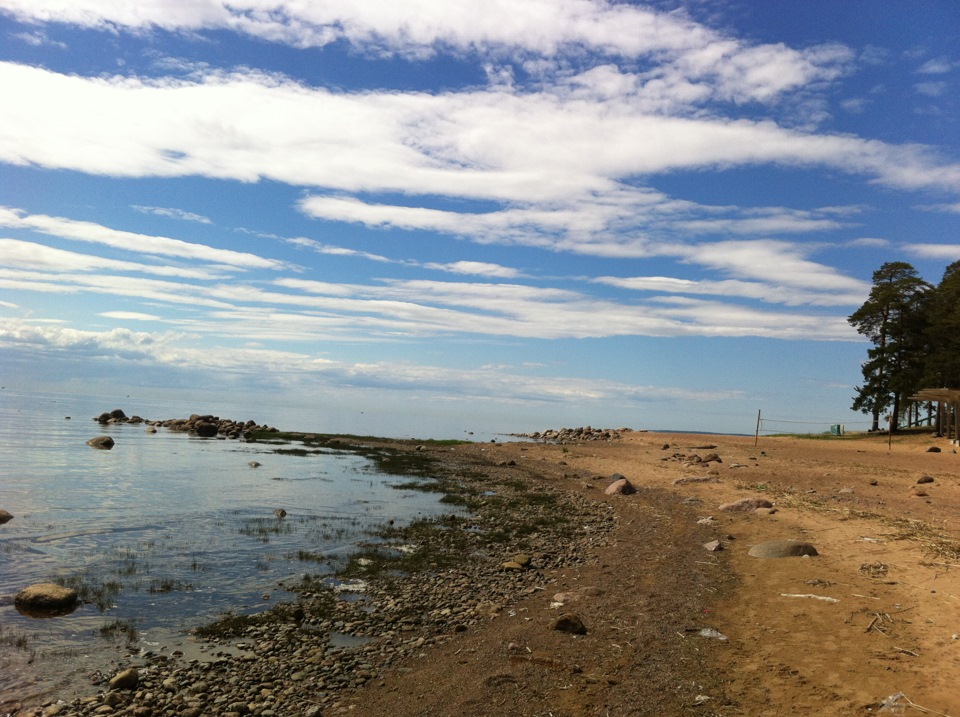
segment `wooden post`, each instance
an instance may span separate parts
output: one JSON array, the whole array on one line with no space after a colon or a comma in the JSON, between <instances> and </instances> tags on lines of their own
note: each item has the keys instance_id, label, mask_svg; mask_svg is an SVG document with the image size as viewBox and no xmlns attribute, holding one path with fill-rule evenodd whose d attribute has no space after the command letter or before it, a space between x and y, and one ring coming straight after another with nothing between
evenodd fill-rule
<instances>
[{"instance_id":1,"label":"wooden post","mask_svg":"<svg viewBox=\"0 0 960 717\"><path fill-rule=\"evenodd\" d=\"M894 415L891 413L889 417L888 430L888 450L892 450L892 440L894 419Z\"/></svg>"},{"instance_id":2,"label":"wooden post","mask_svg":"<svg viewBox=\"0 0 960 717\"><path fill-rule=\"evenodd\" d=\"M758 444L760 427L761 423L761 410L758 410L755 439L755 446L759 445Z\"/></svg>"}]
</instances>

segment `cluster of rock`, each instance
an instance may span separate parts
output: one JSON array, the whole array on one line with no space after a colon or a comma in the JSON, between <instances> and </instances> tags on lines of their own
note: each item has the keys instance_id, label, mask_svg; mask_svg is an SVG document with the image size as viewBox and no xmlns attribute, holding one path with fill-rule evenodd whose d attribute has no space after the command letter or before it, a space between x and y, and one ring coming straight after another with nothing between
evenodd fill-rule
<instances>
[{"instance_id":1,"label":"cluster of rock","mask_svg":"<svg viewBox=\"0 0 960 717\"><path fill-rule=\"evenodd\" d=\"M617 429L603 428L594 428L590 426L585 427L550 429L541 432L508 434L512 436L560 444L587 441L611 441L621 439L623 433L631 433L633 429L622 427Z\"/></svg>"},{"instance_id":2,"label":"cluster of rock","mask_svg":"<svg viewBox=\"0 0 960 717\"><path fill-rule=\"evenodd\" d=\"M514 601L557 582L548 571L586 564L595 548L604 545L616 521L609 505L590 501L577 494L557 492L556 501L544 504L508 500L478 507L473 516L444 530L428 532L417 539L417 549L430 556L442 554L455 531L467 544L462 554L469 557L448 567L417 572L401 579L380 572L355 583L361 599L342 599L319 578L286 587L299 593L296 603L281 604L219 633L210 640L209 660L186 660L174 654L131 655L111 673L98 675L99 693L22 712L20 717L86 717L111 713L136 717L197 717L208 714L307 717L338 713L350 691L390 671L409 672L408 661L427 649L506 612ZM534 535L515 530L532 519L557 515L558 510L568 515L575 531L561 535L544 526ZM463 481L477 481L500 496L510 496L511 487L486 470L482 476L474 470L449 469ZM586 629L572 619L543 628L581 632ZM490 536L505 533L524 536L513 546ZM513 472L503 471L505 480L515 479Z\"/></svg>"},{"instance_id":3,"label":"cluster of rock","mask_svg":"<svg viewBox=\"0 0 960 717\"><path fill-rule=\"evenodd\" d=\"M153 429L161 427L174 431L187 432L202 437L217 437L250 440L255 432L278 432L277 428L258 424L254 420L240 421L225 419L209 414L202 415L194 414L185 419L148 420L135 415L128 418L122 409L114 409L113 411L105 412L94 418L100 425L119 424L144 424Z\"/></svg>"}]
</instances>

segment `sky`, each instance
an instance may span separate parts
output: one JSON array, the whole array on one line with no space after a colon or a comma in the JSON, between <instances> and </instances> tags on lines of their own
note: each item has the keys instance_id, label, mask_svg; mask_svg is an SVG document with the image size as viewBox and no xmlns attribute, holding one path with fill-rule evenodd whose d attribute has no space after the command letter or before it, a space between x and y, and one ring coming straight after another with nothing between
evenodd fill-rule
<instances>
[{"instance_id":1,"label":"sky","mask_svg":"<svg viewBox=\"0 0 960 717\"><path fill-rule=\"evenodd\" d=\"M760 411L764 430L827 430L833 422L866 429L867 417L849 410L868 346L845 320L868 296L872 273L887 261L908 261L934 285L960 251L960 6L955 0L773 1L429 0L0 0L0 379L8 388L112 396L160 396L210 406L228 398L268 409L313 410L316 425L283 427L455 438L470 430L517 432L584 425L752 434Z\"/></svg>"}]
</instances>

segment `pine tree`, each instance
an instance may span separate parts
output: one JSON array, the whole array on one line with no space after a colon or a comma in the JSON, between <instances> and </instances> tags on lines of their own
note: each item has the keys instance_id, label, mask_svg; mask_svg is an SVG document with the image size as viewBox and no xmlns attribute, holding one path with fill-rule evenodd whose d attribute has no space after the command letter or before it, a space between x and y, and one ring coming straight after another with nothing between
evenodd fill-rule
<instances>
[{"instance_id":1,"label":"pine tree","mask_svg":"<svg viewBox=\"0 0 960 717\"><path fill-rule=\"evenodd\" d=\"M925 387L948 388L955 389L960 387L960 260L947 266L940 284L930 294L927 313L927 342L930 348L925 366L924 383Z\"/></svg>"},{"instance_id":2,"label":"pine tree","mask_svg":"<svg viewBox=\"0 0 960 717\"><path fill-rule=\"evenodd\" d=\"M851 408L872 415L872 430L878 430L880 414L892 405L892 429L897 430L902 405L905 398L920 387L924 372L925 343L928 333L924 329L926 321L926 296L932 287L918 276L915 268L906 262L887 262L873 274L873 286L866 302L848 318L849 323L874 344L868 351L867 361L862 365L863 385L858 387Z\"/></svg>"}]
</instances>

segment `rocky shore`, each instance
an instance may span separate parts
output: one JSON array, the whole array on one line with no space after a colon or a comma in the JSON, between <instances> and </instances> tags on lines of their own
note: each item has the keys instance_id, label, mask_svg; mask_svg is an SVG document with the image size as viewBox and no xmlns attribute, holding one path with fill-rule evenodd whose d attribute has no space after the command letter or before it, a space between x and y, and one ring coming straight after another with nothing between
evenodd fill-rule
<instances>
[{"instance_id":1,"label":"rocky shore","mask_svg":"<svg viewBox=\"0 0 960 717\"><path fill-rule=\"evenodd\" d=\"M616 520L608 507L530 479L523 469L502 465L474 450L407 444L393 460L409 463L411 475L427 489L443 491L456 513L406 526L384 526L382 533L341 566L336 581L306 574L298 584L283 586L299 595L297 600L251 616L228 615L214 625L198 626L193 639L202 645L203 656L189 659L178 650L136 651L134 644L126 658L92 676L91 695L32 706L14 714L73 717L110 714L144 717L192 717L205 714L313 717L326 711L335 714L345 694L388 673L402 671L406 660L493 619L524 596L551 589L551 572L585 563L593 550L604 544ZM166 427L209 424L209 417L198 416ZM305 437L313 441L346 447L345 439Z\"/></svg>"},{"instance_id":2,"label":"rocky shore","mask_svg":"<svg viewBox=\"0 0 960 717\"><path fill-rule=\"evenodd\" d=\"M187 432L203 437L215 437L229 439L243 439L248 440L256 433L271 432L276 433L279 429L266 425L261 425L252 420L238 420L224 419L211 414L193 414L188 418L157 420L145 419L136 415L128 417L122 408L97 415L92 419L103 426L113 424L145 424L149 429L164 428L174 431Z\"/></svg>"},{"instance_id":3,"label":"rocky shore","mask_svg":"<svg viewBox=\"0 0 960 717\"><path fill-rule=\"evenodd\" d=\"M445 444L299 435L306 443L364 450L410 475L410 485L443 492L451 514L402 526L387 526L338 569L336 581L307 575L293 587L299 599L254 616L232 616L195 630L194 643L128 655L96 674L89 695L22 708L19 715L103 715L300 715L590 717L609 715L708 717L898 713L960 714L960 701L952 677L960 667L960 636L956 628L960 556L960 477L956 449L937 436L754 437L624 432L619 440L591 440L593 429L582 440Z\"/></svg>"}]
</instances>

